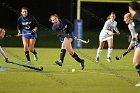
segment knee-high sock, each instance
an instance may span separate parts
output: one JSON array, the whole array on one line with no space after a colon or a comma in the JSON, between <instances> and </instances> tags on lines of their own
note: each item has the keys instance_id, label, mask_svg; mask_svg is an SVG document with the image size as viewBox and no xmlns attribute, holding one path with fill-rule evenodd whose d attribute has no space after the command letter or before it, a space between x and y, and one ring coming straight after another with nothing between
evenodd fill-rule
<instances>
[{"instance_id":1,"label":"knee-high sock","mask_svg":"<svg viewBox=\"0 0 140 93\"><path fill-rule=\"evenodd\" d=\"M0 45L0 53L3 57L5 60L7 57L5 53L1 47Z\"/></svg>"},{"instance_id":2,"label":"knee-high sock","mask_svg":"<svg viewBox=\"0 0 140 93\"><path fill-rule=\"evenodd\" d=\"M27 61L30 61L29 51L25 51L25 54Z\"/></svg>"},{"instance_id":3,"label":"knee-high sock","mask_svg":"<svg viewBox=\"0 0 140 93\"><path fill-rule=\"evenodd\" d=\"M81 63L82 61L82 59L78 57L78 56L75 52L72 56L77 62Z\"/></svg>"},{"instance_id":4,"label":"knee-high sock","mask_svg":"<svg viewBox=\"0 0 140 93\"><path fill-rule=\"evenodd\" d=\"M66 49L61 49L60 55L60 59L62 62L63 63L66 52Z\"/></svg>"},{"instance_id":5,"label":"knee-high sock","mask_svg":"<svg viewBox=\"0 0 140 93\"><path fill-rule=\"evenodd\" d=\"M99 48L98 47L96 57L99 57L102 51L102 50L103 49Z\"/></svg>"},{"instance_id":6,"label":"knee-high sock","mask_svg":"<svg viewBox=\"0 0 140 93\"><path fill-rule=\"evenodd\" d=\"M108 51L107 58L112 56L111 55L113 49L112 48L108 48Z\"/></svg>"},{"instance_id":7,"label":"knee-high sock","mask_svg":"<svg viewBox=\"0 0 140 93\"><path fill-rule=\"evenodd\" d=\"M34 51L31 51L35 56L37 53L35 49Z\"/></svg>"},{"instance_id":8,"label":"knee-high sock","mask_svg":"<svg viewBox=\"0 0 140 93\"><path fill-rule=\"evenodd\" d=\"M136 64L136 69L139 75L140 75L140 64L138 64L137 66Z\"/></svg>"}]
</instances>

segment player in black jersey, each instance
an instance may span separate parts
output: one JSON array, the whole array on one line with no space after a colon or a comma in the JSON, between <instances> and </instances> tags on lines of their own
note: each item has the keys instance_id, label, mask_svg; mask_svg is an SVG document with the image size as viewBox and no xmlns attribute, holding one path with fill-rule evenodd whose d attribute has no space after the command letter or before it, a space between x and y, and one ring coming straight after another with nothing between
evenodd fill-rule
<instances>
[{"instance_id":1,"label":"player in black jersey","mask_svg":"<svg viewBox=\"0 0 140 93\"><path fill-rule=\"evenodd\" d=\"M37 28L37 20L32 16L28 14L28 11L26 7L22 7L21 10L21 15L18 19L17 26L18 34L19 36L22 35L22 39L24 48L25 55L27 59L27 63L29 63L30 65L31 59L30 61L29 51L33 53L34 55L34 60L37 61L38 59L37 53L34 47L35 43L36 43L37 33L36 34Z\"/></svg>"},{"instance_id":2,"label":"player in black jersey","mask_svg":"<svg viewBox=\"0 0 140 93\"><path fill-rule=\"evenodd\" d=\"M133 64L134 64L139 75L140 75L140 8L138 4L138 2L134 1L133 1L129 3L129 11L131 14L133 18L134 26L134 28L136 32L135 36L136 40L138 43L135 50L133 58ZM140 86L140 83L139 83L137 84L136 85L136 86Z\"/></svg>"},{"instance_id":3,"label":"player in black jersey","mask_svg":"<svg viewBox=\"0 0 140 93\"><path fill-rule=\"evenodd\" d=\"M57 14L53 14L55 15L51 15L49 20L52 24L53 22L52 30L58 32L63 33L63 35L61 34L59 34L59 38L62 43L61 45L60 60L57 60L56 63L57 64L60 66L62 66L64 59L66 51L68 51L69 54L78 62L79 62L82 70L84 69L84 60L78 57L78 56L74 51L71 44L72 40L72 38L67 36L67 35L71 35L73 28L73 24L69 21L66 19L59 19Z\"/></svg>"}]
</instances>

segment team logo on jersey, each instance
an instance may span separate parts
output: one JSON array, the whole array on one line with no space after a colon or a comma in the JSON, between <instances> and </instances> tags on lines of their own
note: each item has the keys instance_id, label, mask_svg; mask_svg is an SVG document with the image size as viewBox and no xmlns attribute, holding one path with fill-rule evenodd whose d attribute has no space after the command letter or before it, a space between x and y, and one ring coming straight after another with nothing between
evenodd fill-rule
<instances>
[{"instance_id":1,"label":"team logo on jersey","mask_svg":"<svg viewBox=\"0 0 140 93\"><path fill-rule=\"evenodd\" d=\"M25 29L30 29L30 26L29 25L31 24L31 20L30 22L22 22L22 26L23 25Z\"/></svg>"}]
</instances>

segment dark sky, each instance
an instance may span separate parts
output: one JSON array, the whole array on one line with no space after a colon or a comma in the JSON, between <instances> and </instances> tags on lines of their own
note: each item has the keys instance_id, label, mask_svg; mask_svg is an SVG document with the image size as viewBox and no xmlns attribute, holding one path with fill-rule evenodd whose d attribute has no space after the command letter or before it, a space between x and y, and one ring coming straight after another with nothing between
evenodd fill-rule
<instances>
[{"instance_id":1,"label":"dark sky","mask_svg":"<svg viewBox=\"0 0 140 93\"><path fill-rule=\"evenodd\" d=\"M20 11L20 8L23 6L27 6L29 9L30 14L34 16L39 22L40 23L48 27L50 26L50 22L48 20L50 15L56 13L61 17L59 18L66 18L73 22L74 19L76 19L76 0L0 0L0 12L1 10L0 17L0 26L5 28L6 26L16 28L16 25L17 19L19 16L19 14L15 11ZM106 18L110 13L111 12L115 12L117 16L118 25L122 26L122 25L126 26L125 25L123 21L123 15L128 12L128 8L127 5L129 4L113 3L82 3L81 10L81 18L83 19L84 25L86 28L99 27L97 26L101 27L106 19Z\"/></svg>"}]
</instances>

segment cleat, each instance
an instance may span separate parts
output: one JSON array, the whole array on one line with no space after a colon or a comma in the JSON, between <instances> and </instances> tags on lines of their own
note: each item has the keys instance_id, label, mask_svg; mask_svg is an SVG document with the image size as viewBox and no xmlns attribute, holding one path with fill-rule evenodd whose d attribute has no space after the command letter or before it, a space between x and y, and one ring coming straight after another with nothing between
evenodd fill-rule
<instances>
[{"instance_id":1,"label":"cleat","mask_svg":"<svg viewBox=\"0 0 140 93\"><path fill-rule=\"evenodd\" d=\"M139 83L134 86L136 86L140 87L140 83Z\"/></svg>"},{"instance_id":2,"label":"cleat","mask_svg":"<svg viewBox=\"0 0 140 93\"><path fill-rule=\"evenodd\" d=\"M29 61L25 62L25 65L31 65L31 63L32 62Z\"/></svg>"},{"instance_id":3,"label":"cleat","mask_svg":"<svg viewBox=\"0 0 140 93\"><path fill-rule=\"evenodd\" d=\"M99 62L99 57L96 57L96 58L95 62Z\"/></svg>"},{"instance_id":4,"label":"cleat","mask_svg":"<svg viewBox=\"0 0 140 93\"><path fill-rule=\"evenodd\" d=\"M63 64L61 60L57 60L55 63L60 66L62 66L62 64Z\"/></svg>"},{"instance_id":5,"label":"cleat","mask_svg":"<svg viewBox=\"0 0 140 93\"><path fill-rule=\"evenodd\" d=\"M80 63L81 69L82 71L85 67L83 58L81 62Z\"/></svg>"},{"instance_id":6,"label":"cleat","mask_svg":"<svg viewBox=\"0 0 140 93\"><path fill-rule=\"evenodd\" d=\"M5 58L5 62L8 62L6 63L10 62L8 58Z\"/></svg>"},{"instance_id":7,"label":"cleat","mask_svg":"<svg viewBox=\"0 0 140 93\"><path fill-rule=\"evenodd\" d=\"M111 62L111 57L108 57L106 60L109 62Z\"/></svg>"},{"instance_id":8,"label":"cleat","mask_svg":"<svg viewBox=\"0 0 140 93\"><path fill-rule=\"evenodd\" d=\"M37 53L35 56L34 54L34 60L37 61L38 59Z\"/></svg>"}]
</instances>

